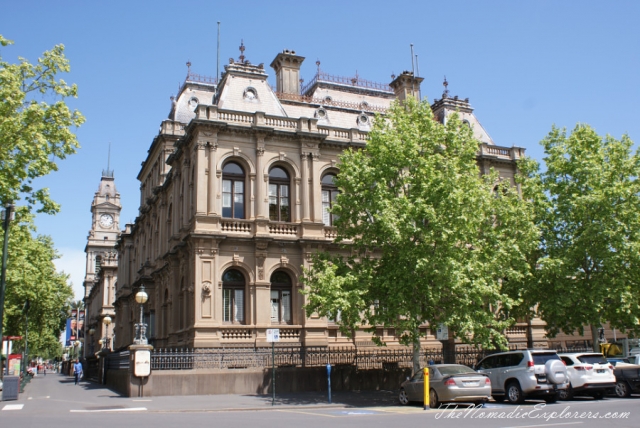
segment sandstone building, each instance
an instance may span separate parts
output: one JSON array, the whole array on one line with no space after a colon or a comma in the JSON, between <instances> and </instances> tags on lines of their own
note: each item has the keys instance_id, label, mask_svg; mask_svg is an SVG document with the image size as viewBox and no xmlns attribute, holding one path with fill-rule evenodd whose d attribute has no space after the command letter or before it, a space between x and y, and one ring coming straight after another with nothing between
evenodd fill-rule
<instances>
[{"instance_id":1,"label":"sandstone building","mask_svg":"<svg viewBox=\"0 0 640 428\"><path fill-rule=\"evenodd\" d=\"M105 340L104 347L111 347L111 338L114 326L104 325L103 321L108 315L113 321L115 317L114 306L118 267L116 245L120 233L119 222L121 208L120 195L116 189L113 171L108 169L103 171L98 190L94 195L91 207L92 221L85 248L86 258L86 272L83 284L85 291L84 301L85 305L84 346L84 356L92 355L103 347L101 341Z\"/></svg>"},{"instance_id":2,"label":"sandstone building","mask_svg":"<svg viewBox=\"0 0 640 428\"><path fill-rule=\"evenodd\" d=\"M344 78L325 74L317 61L317 74L303 87L299 69L305 58L289 50L277 54L270 65L275 73L276 88L270 87L264 64L254 65L243 57L228 64L220 81L189 73L175 100L168 119L163 121L138 174L141 189L139 215L133 224L127 224L119 239L114 349L125 347L134 341L134 324L139 320L139 307L133 297L142 284L150 295L144 311L151 344L157 347L211 347L266 344L266 329L279 328L283 343L323 346L350 343L329 319L304 315L304 296L300 294L302 269L309 264L310 255L321 249L331 249L335 231L328 210L337 193L333 180L338 171L338 155L348 147L364 147L375 113L384 113L392 101L419 96L422 78L405 71L387 84L374 83L358 77ZM468 101L448 96L447 90L432 106L436 118L441 121L457 110L481 143L477 158L481 172L495 167L504 179L513 179L517 160L525 153L523 148L496 146L476 118ZM393 331L381 331L384 340L391 345L398 342ZM512 332L524 339L524 326ZM356 340L371 343L365 333ZM429 331L426 341L436 339Z\"/></svg>"}]
</instances>

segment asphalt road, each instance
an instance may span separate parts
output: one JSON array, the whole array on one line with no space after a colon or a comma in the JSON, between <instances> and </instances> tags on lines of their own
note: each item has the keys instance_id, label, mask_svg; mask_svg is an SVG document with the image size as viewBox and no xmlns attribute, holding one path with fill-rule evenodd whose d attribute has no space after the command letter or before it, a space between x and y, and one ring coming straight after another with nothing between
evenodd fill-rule
<instances>
[{"instance_id":1,"label":"asphalt road","mask_svg":"<svg viewBox=\"0 0 640 428\"><path fill-rule=\"evenodd\" d=\"M587 398L547 405L543 402L529 401L520 406L490 403L481 408L470 408L463 406L457 409L433 410L424 411L420 404L404 407L395 404L395 392L353 393L334 393L332 405L328 403L326 395L310 393L276 397L275 405L271 405L271 396L246 396L230 395L132 398L124 397L97 385L86 383L76 386L70 377L51 374L34 379L17 401L0 402L0 427L99 427L130 426L164 428L185 426L206 427L234 426L271 427L295 426L306 428L332 428L362 426L369 428L380 427L507 427L535 428L540 427L640 427L640 395L629 399L607 398L601 401Z\"/></svg>"}]
</instances>

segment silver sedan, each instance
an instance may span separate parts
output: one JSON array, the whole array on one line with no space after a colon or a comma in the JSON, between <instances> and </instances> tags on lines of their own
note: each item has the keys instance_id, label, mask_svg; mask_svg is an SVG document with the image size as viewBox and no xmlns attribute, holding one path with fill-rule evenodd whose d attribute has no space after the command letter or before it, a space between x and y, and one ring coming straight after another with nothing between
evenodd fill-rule
<instances>
[{"instance_id":1,"label":"silver sedan","mask_svg":"<svg viewBox=\"0 0 640 428\"><path fill-rule=\"evenodd\" d=\"M429 372L430 408L438 408L442 402L463 402L478 405L488 401L491 395L491 383L488 377L475 371L467 366L455 364L437 364L428 366ZM399 392L399 401L403 406L413 401L424 402L424 390L423 371L421 370L411 378L402 383Z\"/></svg>"}]
</instances>

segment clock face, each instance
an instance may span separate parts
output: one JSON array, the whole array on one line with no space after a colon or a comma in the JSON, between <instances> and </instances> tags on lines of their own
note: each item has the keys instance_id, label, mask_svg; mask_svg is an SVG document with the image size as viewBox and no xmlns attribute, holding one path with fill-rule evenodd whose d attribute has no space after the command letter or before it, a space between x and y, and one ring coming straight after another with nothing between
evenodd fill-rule
<instances>
[{"instance_id":1,"label":"clock face","mask_svg":"<svg viewBox=\"0 0 640 428\"><path fill-rule=\"evenodd\" d=\"M99 222L102 227L108 228L112 226L114 222L113 218L111 215L107 214L101 214Z\"/></svg>"}]
</instances>

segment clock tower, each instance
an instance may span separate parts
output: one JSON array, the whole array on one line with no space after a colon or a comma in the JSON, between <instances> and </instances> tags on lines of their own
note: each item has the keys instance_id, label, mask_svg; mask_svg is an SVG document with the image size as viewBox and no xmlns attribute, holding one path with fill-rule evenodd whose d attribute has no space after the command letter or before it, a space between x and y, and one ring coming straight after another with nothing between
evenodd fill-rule
<instances>
[{"instance_id":1,"label":"clock tower","mask_svg":"<svg viewBox=\"0 0 640 428\"><path fill-rule=\"evenodd\" d=\"M85 250L86 256L86 272L84 281L85 323L85 330L94 334L85 333L85 356L93 353L109 346L114 329L103 323L104 318L108 316L115 321L115 314L113 304L115 300L115 289L117 277L117 257L116 244L120 234L119 225L121 207L120 194L116 191L113 170L103 170L98 189L94 195L91 207L92 221Z\"/></svg>"}]
</instances>

